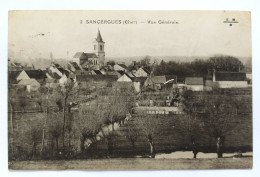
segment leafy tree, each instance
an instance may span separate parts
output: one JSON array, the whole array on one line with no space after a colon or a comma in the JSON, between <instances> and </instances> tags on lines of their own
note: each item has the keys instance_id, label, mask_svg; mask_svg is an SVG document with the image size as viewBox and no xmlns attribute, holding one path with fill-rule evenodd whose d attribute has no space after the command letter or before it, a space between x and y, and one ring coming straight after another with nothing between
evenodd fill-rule
<instances>
[{"instance_id":1,"label":"leafy tree","mask_svg":"<svg viewBox=\"0 0 260 177\"><path fill-rule=\"evenodd\" d=\"M236 58L232 56L213 56L215 57L210 57L208 61L209 69L215 69L217 71L230 71L237 72L243 69L244 67L243 63L237 58Z\"/></svg>"},{"instance_id":2,"label":"leafy tree","mask_svg":"<svg viewBox=\"0 0 260 177\"><path fill-rule=\"evenodd\" d=\"M149 55L146 56L142 59L139 61L141 66L148 67L151 65L151 56L147 56Z\"/></svg>"},{"instance_id":3,"label":"leafy tree","mask_svg":"<svg viewBox=\"0 0 260 177\"><path fill-rule=\"evenodd\" d=\"M109 60L108 62L107 60L107 65L115 66L113 65L115 65L115 61L113 60Z\"/></svg>"}]
</instances>

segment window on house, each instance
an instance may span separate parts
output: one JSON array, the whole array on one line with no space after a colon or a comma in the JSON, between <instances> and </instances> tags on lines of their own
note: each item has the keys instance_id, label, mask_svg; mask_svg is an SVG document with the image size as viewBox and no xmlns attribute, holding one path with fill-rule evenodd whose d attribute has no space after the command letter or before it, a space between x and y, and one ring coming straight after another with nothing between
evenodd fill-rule
<instances>
[{"instance_id":1,"label":"window on house","mask_svg":"<svg viewBox=\"0 0 260 177\"><path fill-rule=\"evenodd\" d=\"M102 51L103 46L101 44L100 47L100 51Z\"/></svg>"},{"instance_id":2,"label":"window on house","mask_svg":"<svg viewBox=\"0 0 260 177\"><path fill-rule=\"evenodd\" d=\"M96 50L96 45L94 45L94 50Z\"/></svg>"}]
</instances>

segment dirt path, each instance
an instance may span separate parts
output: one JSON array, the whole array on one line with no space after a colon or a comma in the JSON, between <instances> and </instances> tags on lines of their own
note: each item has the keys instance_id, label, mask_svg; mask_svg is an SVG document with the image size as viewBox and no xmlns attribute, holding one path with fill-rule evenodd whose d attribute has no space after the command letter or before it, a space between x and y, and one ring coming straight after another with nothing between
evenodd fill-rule
<instances>
[{"instance_id":1,"label":"dirt path","mask_svg":"<svg viewBox=\"0 0 260 177\"><path fill-rule=\"evenodd\" d=\"M122 159L105 159L83 160L73 160L67 161L63 160L59 161L31 161L9 162L9 169L16 170L168 170L193 169L245 169L252 168L253 161L251 156L247 158L233 158L211 159L148 159L144 158L128 159L130 158Z\"/></svg>"}]
</instances>

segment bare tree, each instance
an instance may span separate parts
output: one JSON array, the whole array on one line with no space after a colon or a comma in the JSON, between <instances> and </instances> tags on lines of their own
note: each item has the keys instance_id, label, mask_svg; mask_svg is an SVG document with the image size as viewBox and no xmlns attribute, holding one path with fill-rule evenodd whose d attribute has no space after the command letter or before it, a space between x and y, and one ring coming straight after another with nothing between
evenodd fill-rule
<instances>
[{"instance_id":1,"label":"bare tree","mask_svg":"<svg viewBox=\"0 0 260 177\"><path fill-rule=\"evenodd\" d=\"M235 128L235 121L236 109L234 105L234 101L236 101L231 97L233 96L223 95L211 95L207 97L205 97L205 112L208 116L208 121L204 122L206 123L206 129L209 129L210 134L214 137L216 138L216 147L218 158L219 158L223 157L224 147L225 140L227 133Z\"/></svg>"},{"instance_id":2,"label":"bare tree","mask_svg":"<svg viewBox=\"0 0 260 177\"><path fill-rule=\"evenodd\" d=\"M23 114L25 111L25 109L27 105L27 98L25 97L20 97L19 100L19 104L23 109Z\"/></svg>"},{"instance_id":3,"label":"bare tree","mask_svg":"<svg viewBox=\"0 0 260 177\"><path fill-rule=\"evenodd\" d=\"M36 149L37 151L37 145L41 138L40 137L40 130L36 127L32 127L30 130L30 135L32 143L32 158L34 158L37 152Z\"/></svg>"},{"instance_id":4,"label":"bare tree","mask_svg":"<svg viewBox=\"0 0 260 177\"><path fill-rule=\"evenodd\" d=\"M74 118L74 114L70 112L69 111L66 125L66 129L68 132L68 146L71 147L71 134L73 126Z\"/></svg>"},{"instance_id":5,"label":"bare tree","mask_svg":"<svg viewBox=\"0 0 260 177\"><path fill-rule=\"evenodd\" d=\"M118 88L114 89L112 89L108 91L108 96L107 94L108 102L105 106L105 117L104 124L113 126L112 127L112 131L114 131L114 124L120 120L120 114L122 110L120 108L124 105L121 105L122 102L120 92Z\"/></svg>"},{"instance_id":6,"label":"bare tree","mask_svg":"<svg viewBox=\"0 0 260 177\"><path fill-rule=\"evenodd\" d=\"M88 138L89 139L94 143L96 142L96 136L99 131L100 131L103 124L102 119L102 108L101 110L97 110L99 109L99 105L90 105L92 106L85 107L81 106L79 109L79 117L80 141L80 147L81 151L83 151L87 148L85 146L85 142Z\"/></svg>"},{"instance_id":7,"label":"bare tree","mask_svg":"<svg viewBox=\"0 0 260 177\"><path fill-rule=\"evenodd\" d=\"M155 156L155 154L154 137L158 133L158 125L160 122L158 116L159 115L151 115L147 114L147 111L143 111L143 112L135 117L136 124L141 130L147 139L148 142L150 147L150 153L152 158L156 157Z\"/></svg>"},{"instance_id":8,"label":"bare tree","mask_svg":"<svg viewBox=\"0 0 260 177\"><path fill-rule=\"evenodd\" d=\"M139 135L138 131L137 130L134 125L132 125L129 123L128 122L126 126L127 128L127 133L126 137L130 142L132 146L132 152L134 156L135 153L135 144Z\"/></svg>"},{"instance_id":9,"label":"bare tree","mask_svg":"<svg viewBox=\"0 0 260 177\"><path fill-rule=\"evenodd\" d=\"M49 130L48 131L50 134L51 138L55 140L56 148L56 152L58 155L59 151L59 139L62 134L62 114L60 112L54 113L56 112L50 112L49 115L50 120L48 122L49 125L48 126Z\"/></svg>"},{"instance_id":10,"label":"bare tree","mask_svg":"<svg viewBox=\"0 0 260 177\"><path fill-rule=\"evenodd\" d=\"M59 86L57 89L58 93L61 97L61 99L63 103L63 130L62 128L63 132L62 134L63 140L63 149L65 146L65 132L66 116L66 110L68 107L68 99L72 96L73 92L74 86L75 83L71 81L68 81L67 83L62 86Z\"/></svg>"},{"instance_id":11,"label":"bare tree","mask_svg":"<svg viewBox=\"0 0 260 177\"><path fill-rule=\"evenodd\" d=\"M42 113L42 104L45 103L46 107L46 111L45 120L43 125L42 134L42 139L41 146L40 155L42 158L43 152L45 141L45 136L46 138L45 133L46 135L45 131L46 131L47 120L49 116L49 110L50 112L49 105L49 88L44 87L40 87L39 90L38 90L40 94L38 96L40 97L38 101L40 100L40 105L41 111ZM46 98L44 100L44 97L46 94Z\"/></svg>"},{"instance_id":12,"label":"bare tree","mask_svg":"<svg viewBox=\"0 0 260 177\"><path fill-rule=\"evenodd\" d=\"M188 118L189 119L183 119L187 121L181 121L180 119L181 125L179 126L182 130L180 131L185 131L187 136L188 136L189 142L190 140L189 147L190 145L193 152L193 158L196 158L198 151L198 147L197 140L199 137L201 133L201 128L198 120L199 114L200 111L204 104L203 103L203 99L200 99L198 95L196 96L194 92L190 90L186 90L183 94L182 99L183 107L183 111L187 114ZM199 95L202 96L203 98L203 95Z\"/></svg>"},{"instance_id":13,"label":"bare tree","mask_svg":"<svg viewBox=\"0 0 260 177\"><path fill-rule=\"evenodd\" d=\"M14 154L14 131L13 116L14 109L15 99L14 101L15 92L14 88L9 88L8 93L8 100L10 112L10 118L11 134L10 138L11 144L11 150L13 156Z\"/></svg>"}]
</instances>

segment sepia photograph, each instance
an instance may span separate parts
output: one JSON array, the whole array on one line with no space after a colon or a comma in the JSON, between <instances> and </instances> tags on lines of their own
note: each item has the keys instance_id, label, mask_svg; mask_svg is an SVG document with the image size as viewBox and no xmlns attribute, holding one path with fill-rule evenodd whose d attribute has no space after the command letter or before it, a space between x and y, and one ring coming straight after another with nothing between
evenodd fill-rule
<instances>
[{"instance_id":1,"label":"sepia photograph","mask_svg":"<svg viewBox=\"0 0 260 177\"><path fill-rule=\"evenodd\" d=\"M8 169L13 171L20 170L93 170L97 171L152 170L180 170L253 169L252 68L251 12L247 11L206 11L106 10L11 10L8 14L8 152Z\"/></svg>"}]
</instances>

